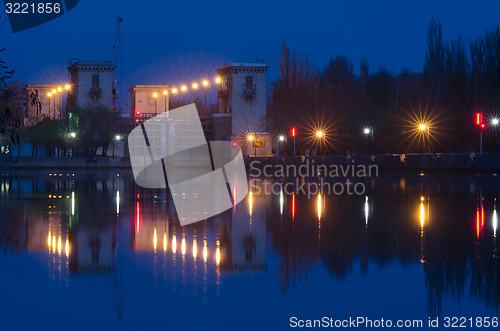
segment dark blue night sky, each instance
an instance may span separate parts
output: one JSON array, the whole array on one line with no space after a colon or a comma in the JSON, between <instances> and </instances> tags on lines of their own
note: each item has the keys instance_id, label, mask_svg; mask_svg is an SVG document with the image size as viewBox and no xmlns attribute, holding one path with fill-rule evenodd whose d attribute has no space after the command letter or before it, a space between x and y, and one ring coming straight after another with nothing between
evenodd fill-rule
<instances>
[{"instance_id":1,"label":"dark blue night sky","mask_svg":"<svg viewBox=\"0 0 500 331\"><path fill-rule=\"evenodd\" d=\"M413 71L422 71L426 47L426 29L432 15L442 20L445 39L455 38L461 32L466 42L499 23L500 1L483 1L386 1L270 1L256 0L250 1L110 1L82 0L73 10L53 21L13 35L6 21L0 27L0 46L8 49L2 56L15 69L17 78L29 83L50 83L67 80L66 63L71 58L102 60L111 59L117 16L123 16L123 48L122 91L132 84L183 83L214 77L216 66L229 62L250 62L261 56L271 67L268 80L272 80L278 77L278 57L282 40L301 54L307 54L315 66L322 69L330 59L341 53L346 54L358 73L361 56L368 56L372 72L381 63L396 74L405 66Z\"/></svg>"}]
</instances>

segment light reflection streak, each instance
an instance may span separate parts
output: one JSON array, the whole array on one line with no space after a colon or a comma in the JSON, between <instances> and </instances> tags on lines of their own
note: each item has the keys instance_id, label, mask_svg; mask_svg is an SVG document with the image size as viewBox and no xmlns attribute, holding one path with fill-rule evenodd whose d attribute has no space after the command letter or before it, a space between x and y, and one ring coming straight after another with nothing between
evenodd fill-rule
<instances>
[{"instance_id":1,"label":"light reflection streak","mask_svg":"<svg viewBox=\"0 0 500 331\"><path fill-rule=\"evenodd\" d=\"M204 240L203 253L203 259L206 264L208 257L208 251L207 244L206 240Z\"/></svg>"},{"instance_id":2,"label":"light reflection streak","mask_svg":"<svg viewBox=\"0 0 500 331\"><path fill-rule=\"evenodd\" d=\"M295 196L293 192L292 194L292 220L294 220L295 212Z\"/></svg>"},{"instance_id":3,"label":"light reflection streak","mask_svg":"<svg viewBox=\"0 0 500 331\"><path fill-rule=\"evenodd\" d=\"M119 207L120 203L120 195L118 190L117 189L116 196L116 211L117 215L118 215L120 211Z\"/></svg>"},{"instance_id":4,"label":"light reflection streak","mask_svg":"<svg viewBox=\"0 0 500 331\"><path fill-rule=\"evenodd\" d=\"M136 206L136 231L138 235L140 231L140 206L139 201L137 201Z\"/></svg>"},{"instance_id":5,"label":"light reflection streak","mask_svg":"<svg viewBox=\"0 0 500 331\"><path fill-rule=\"evenodd\" d=\"M166 233L164 233L163 240L163 249L165 253L167 250L167 238Z\"/></svg>"},{"instance_id":6,"label":"light reflection streak","mask_svg":"<svg viewBox=\"0 0 500 331\"><path fill-rule=\"evenodd\" d=\"M71 210L72 216L74 216L75 210L75 195L73 190L71 197Z\"/></svg>"},{"instance_id":7,"label":"light reflection streak","mask_svg":"<svg viewBox=\"0 0 500 331\"><path fill-rule=\"evenodd\" d=\"M252 216L253 200L253 194L251 190L249 193L249 215Z\"/></svg>"},{"instance_id":8,"label":"light reflection streak","mask_svg":"<svg viewBox=\"0 0 500 331\"><path fill-rule=\"evenodd\" d=\"M368 197L367 195L365 198L364 210L365 216L365 223L367 226L368 222L369 208Z\"/></svg>"},{"instance_id":9,"label":"light reflection streak","mask_svg":"<svg viewBox=\"0 0 500 331\"><path fill-rule=\"evenodd\" d=\"M175 255L177 247L176 239L176 235L174 235L172 241L172 251Z\"/></svg>"},{"instance_id":10,"label":"light reflection streak","mask_svg":"<svg viewBox=\"0 0 500 331\"><path fill-rule=\"evenodd\" d=\"M216 263L218 267L220 263L220 244L219 240L217 240L216 257Z\"/></svg>"},{"instance_id":11,"label":"light reflection streak","mask_svg":"<svg viewBox=\"0 0 500 331\"><path fill-rule=\"evenodd\" d=\"M66 257L69 257L70 249L68 237L67 239L66 237L65 248Z\"/></svg>"},{"instance_id":12,"label":"light reflection streak","mask_svg":"<svg viewBox=\"0 0 500 331\"><path fill-rule=\"evenodd\" d=\"M318 195L317 204L317 209L318 221L322 220L321 219L322 211L322 205L321 194Z\"/></svg>"},{"instance_id":13,"label":"light reflection streak","mask_svg":"<svg viewBox=\"0 0 500 331\"><path fill-rule=\"evenodd\" d=\"M192 252L194 260L196 260L197 254L197 244L196 239L193 239L193 247Z\"/></svg>"},{"instance_id":14,"label":"light reflection streak","mask_svg":"<svg viewBox=\"0 0 500 331\"><path fill-rule=\"evenodd\" d=\"M280 215L283 215L283 209L284 203L283 190L281 190L280 193Z\"/></svg>"},{"instance_id":15,"label":"light reflection streak","mask_svg":"<svg viewBox=\"0 0 500 331\"><path fill-rule=\"evenodd\" d=\"M58 239L58 245L57 250L59 255L61 255L62 249L62 243L61 236L59 236Z\"/></svg>"},{"instance_id":16,"label":"light reflection streak","mask_svg":"<svg viewBox=\"0 0 500 331\"><path fill-rule=\"evenodd\" d=\"M154 228L153 243L154 250L156 253L157 245L157 231L156 227Z\"/></svg>"},{"instance_id":17,"label":"light reflection streak","mask_svg":"<svg viewBox=\"0 0 500 331\"><path fill-rule=\"evenodd\" d=\"M496 235L498 224L498 220L497 216L496 205L494 205L493 215L492 220L493 226L494 236L496 239Z\"/></svg>"},{"instance_id":18,"label":"light reflection streak","mask_svg":"<svg viewBox=\"0 0 500 331\"><path fill-rule=\"evenodd\" d=\"M53 253L55 253L56 247L56 239L55 235L53 235L52 240L52 245Z\"/></svg>"}]
</instances>

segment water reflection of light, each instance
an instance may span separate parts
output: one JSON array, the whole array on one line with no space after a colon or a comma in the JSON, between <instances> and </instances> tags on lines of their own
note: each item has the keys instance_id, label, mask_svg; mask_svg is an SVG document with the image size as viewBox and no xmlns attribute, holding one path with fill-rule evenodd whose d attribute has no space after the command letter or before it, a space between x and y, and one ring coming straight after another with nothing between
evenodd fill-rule
<instances>
[{"instance_id":1,"label":"water reflection of light","mask_svg":"<svg viewBox=\"0 0 500 331\"><path fill-rule=\"evenodd\" d=\"M181 245L181 251L182 255L185 255L186 251L186 245L185 238L182 238Z\"/></svg>"},{"instance_id":2,"label":"water reflection of light","mask_svg":"<svg viewBox=\"0 0 500 331\"><path fill-rule=\"evenodd\" d=\"M234 186L233 191L233 202L237 201L236 200L236 186ZM234 203L233 211L235 214L236 210L236 203Z\"/></svg>"},{"instance_id":3,"label":"water reflection of light","mask_svg":"<svg viewBox=\"0 0 500 331\"><path fill-rule=\"evenodd\" d=\"M216 264L219 265L220 263L220 245L219 241L217 241L216 256Z\"/></svg>"},{"instance_id":4,"label":"water reflection of light","mask_svg":"<svg viewBox=\"0 0 500 331\"><path fill-rule=\"evenodd\" d=\"M66 257L69 257L69 253L70 249L69 242L68 238L66 238L65 249Z\"/></svg>"},{"instance_id":5,"label":"water reflection of light","mask_svg":"<svg viewBox=\"0 0 500 331\"><path fill-rule=\"evenodd\" d=\"M477 207L476 216L476 229L477 239L479 239L480 233L480 213L479 206Z\"/></svg>"},{"instance_id":6,"label":"water reflection of light","mask_svg":"<svg viewBox=\"0 0 500 331\"><path fill-rule=\"evenodd\" d=\"M318 219L320 222L321 218L322 210L322 205L321 194L318 195L317 204L317 209Z\"/></svg>"},{"instance_id":7,"label":"water reflection of light","mask_svg":"<svg viewBox=\"0 0 500 331\"><path fill-rule=\"evenodd\" d=\"M52 238L52 245L53 253L55 253L56 247L56 239L55 234Z\"/></svg>"},{"instance_id":8,"label":"water reflection of light","mask_svg":"<svg viewBox=\"0 0 500 331\"><path fill-rule=\"evenodd\" d=\"M72 216L74 216L75 208L75 195L73 191L71 197L71 202Z\"/></svg>"},{"instance_id":9,"label":"water reflection of light","mask_svg":"<svg viewBox=\"0 0 500 331\"><path fill-rule=\"evenodd\" d=\"M138 201L137 200L136 207L136 231L138 235L140 231L140 206Z\"/></svg>"},{"instance_id":10,"label":"water reflection of light","mask_svg":"<svg viewBox=\"0 0 500 331\"><path fill-rule=\"evenodd\" d=\"M196 239L193 239L193 247L192 251L193 255L193 258L196 259L197 255L197 244Z\"/></svg>"},{"instance_id":11,"label":"water reflection of light","mask_svg":"<svg viewBox=\"0 0 500 331\"><path fill-rule=\"evenodd\" d=\"M492 221L493 225L494 237L496 237L496 230L497 232L498 222L497 217L496 204L494 207Z\"/></svg>"},{"instance_id":12,"label":"water reflection of light","mask_svg":"<svg viewBox=\"0 0 500 331\"><path fill-rule=\"evenodd\" d=\"M249 215L252 216L253 200L253 194L250 190L249 195Z\"/></svg>"},{"instance_id":13,"label":"water reflection of light","mask_svg":"<svg viewBox=\"0 0 500 331\"><path fill-rule=\"evenodd\" d=\"M294 220L295 212L295 196L293 192L292 194L292 220Z\"/></svg>"},{"instance_id":14,"label":"water reflection of light","mask_svg":"<svg viewBox=\"0 0 500 331\"><path fill-rule=\"evenodd\" d=\"M283 215L283 209L284 203L283 190L281 190L280 193L280 215Z\"/></svg>"},{"instance_id":15,"label":"water reflection of light","mask_svg":"<svg viewBox=\"0 0 500 331\"><path fill-rule=\"evenodd\" d=\"M365 224L368 224L369 205L368 202L368 196L366 196L365 199L364 209L365 217Z\"/></svg>"},{"instance_id":16,"label":"water reflection of light","mask_svg":"<svg viewBox=\"0 0 500 331\"><path fill-rule=\"evenodd\" d=\"M165 253L167 249L167 237L166 233L164 233L163 240L163 249Z\"/></svg>"},{"instance_id":17,"label":"water reflection of light","mask_svg":"<svg viewBox=\"0 0 500 331\"><path fill-rule=\"evenodd\" d=\"M174 235L172 239L172 252L175 253L176 253L176 235Z\"/></svg>"},{"instance_id":18,"label":"water reflection of light","mask_svg":"<svg viewBox=\"0 0 500 331\"><path fill-rule=\"evenodd\" d=\"M154 251L156 251L157 247L157 231L155 227L154 229L154 234L153 243Z\"/></svg>"},{"instance_id":19,"label":"water reflection of light","mask_svg":"<svg viewBox=\"0 0 500 331\"><path fill-rule=\"evenodd\" d=\"M425 213L424 204L423 202L424 198L422 195L421 199L420 210L420 220L421 228L423 228L425 223Z\"/></svg>"},{"instance_id":20,"label":"water reflection of light","mask_svg":"<svg viewBox=\"0 0 500 331\"><path fill-rule=\"evenodd\" d=\"M61 254L62 250L62 241L60 235L58 238L58 245L57 250L59 255Z\"/></svg>"},{"instance_id":21,"label":"water reflection of light","mask_svg":"<svg viewBox=\"0 0 500 331\"><path fill-rule=\"evenodd\" d=\"M117 189L116 196L116 211L117 215L119 214L119 210L120 198L119 192Z\"/></svg>"},{"instance_id":22,"label":"water reflection of light","mask_svg":"<svg viewBox=\"0 0 500 331\"><path fill-rule=\"evenodd\" d=\"M207 243L205 239L204 243L203 252L203 256L204 262L207 262L208 256L208 254Z\"/></svg>"},{"instance_id":23,"label":"water reflection of light","mask_svg":"<svg viewBox=\"0 0 500 331\"><path fill-rule=\"evenodd\" d=\"M48 238L47 239L48 246L50 249L51 245L51 232L49 228ZM49 222L49 226L50 228L50 224Z\"/></svg>"}]
</instances>

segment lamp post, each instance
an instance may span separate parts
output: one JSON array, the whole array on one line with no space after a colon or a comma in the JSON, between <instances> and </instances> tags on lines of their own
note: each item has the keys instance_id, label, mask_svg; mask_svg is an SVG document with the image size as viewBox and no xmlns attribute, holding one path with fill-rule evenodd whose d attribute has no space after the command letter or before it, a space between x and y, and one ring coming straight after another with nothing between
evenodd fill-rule
<instances>
[{"instance_id":1,"label":"lamp post","mask_svg":"<svg viewBox=\"0 0 500 331\"><path fill-rule=\"evenodd\" d=\"M63 91L62 87L58 87L57 90L60 95L60 110L59 119L62 119L62 100L63 102L62 97L63 99L62 93L62 89Z\"/></svg>"},{"instance_id":2,"label":"lamp post","mask_svg":"<svg viewBox=\"0 0 500 331\"><path fill-rule=\"evenodd\" d=\"M215 80L215 81L217 85L217 113L221 112L220 111L219 108L219 94L221 79L222 78L218 77Z\"/></svg>"},{"instance_id":3,"label":"lamp post","mask_svg":"<svg viewBox=\"0 0 500 331\"><path fill-rule=\"evenodd\" d=\"M187 89L187 88L184 84L181 88L183 95L183 102L184 106L186 104L185 93Z\"/></svg>"},{"instance_id":4,"label":"lamp post","mask_svg":"<svg viewBox=\"0 0 500 331\"><path fill-rule=\"evenodd\" d=\"M71 86L68 84L66 84L64 88L66 92L66 100L65 115L66 115L67 110L68 96Z\"/></svg>"},{"instance_id":5,"label":"lamp post","mask_svg":"<svg viewBox=\"0 0 500 331\"><path fill-rule=\"evenodd\" d=\"M203 82L204 90L204 112L206 115L207 105L207 91L208 81L204 80Z\"/></svg>"},{"instance_id":6,"label":"lamp post","mask_svg":"<svg viewBox=\"0 0 500 331\"><path fill-rule=\"evenodd\" d=\"M370 144L372 155L373 153L373 142L374 144L373 137L373 129L367 127L363 129L363 132L365 135L370 137Z\"/></svg>"},{"instance_id":7,"label":"lamp post","mask_svg":"<svg viewBox=\"0 0 500 331\"><path fill-rule=\"evenodd\" d=\"M279 146L285 142L286 140L286 136L282 134L278 136L278 153L277 153L279 157Z\"/></svg>"},{"instance_id":8,"label":"lamp post","mask_svg":"<svg viewBox=\"0 0 500 331\"><path fill-rule=\"evenodd\" d=\"M430 152L430 125L428 124L420 124L419 126L419 130L423 133L421 134L427 135L427 143L428 147L427 148L429 154ZM425 143L424 144L424 151L425 149ZM424 141L425 142L425 138Z\"/></svg>"},{"instance_id":9,"label":"lamp post","mask_svg":"<svg viewBox=\"0 0 500 331\"><path fill-rule=\"evenodd\" d=\"M197 83L193 83L192 88L193 86L194 92L194 103L196 104L197 95L196 94L198 86L198 84Z\"/></svg>"},{"instance_id":10,"label":"lamp post","mask_svg":"<svg viewBox=\"0 0 500 331\"><path fill-rule=\"evenodd\" d=\"M155 116L157 113L157 99L158 95L155 91L153 94L153 95L155 102Z\"/></svg>"},{"instance_id":11,"label":"lamp post","mask_svg":"<svg viewBox=\"0 0 500 331\"><path fill-rule=\"evenodd\" d=\"M321 152L323 155L322 144L325 138L325 134L323 130L319 130L315 132L316 138L317 139L318 139Z\"/></svg>"},{"instance_id":12,"label":"lamp post","mask_svg":"<svg viewBox=\"0 0 500 331\"><path fill-rule=\"evenodd\" d=\"M56 116L56 96L55 98L57 90L55 89L53 89L52 92L51 92L54 97L53 107L54 115L53 117L55 120ZM50 115L49 113L49 117L50 119Z\"/></svg>"},{"instance_id":13,"label":"lamp post","mask_svg":"<svg viewBox=\"0 0 500 331\"><path fill-rule=\"evenodd\" d=\"M167 98L168 92L169 91L165 90L163 92L165 104L165 108L164 111L167 112Z\"/></svg>"},{"instance_id":14,"label":"lamp post","mask_svg":"<svg viewBox=\"0 0 500 331\"><path fill-rule=\"evenodd\" d=\"M173 88L172 90L173 96L174 106L176 101L175 99L175 96L177 92L177 88Z\"/></svg>"},{"instance_id":15,"label":"lamp post","mask_svg":"<svg viewBox=\"0 0 500 331\"><path fill-rule=\"evenodd\" d=\"M256 148L257 148L255 143L256 137L254 134L248 134L247 139L252 145L253 143L255 155L254 155L256 158Z\"/></svg>"},{"instance_id":16,"label":"lamp post","mask_svg":"<svg viewBox=\"0 0 500 331\"><path fill-rule=\"evenodd\" d=\"M50 118L50 101L52 94L51 92L48 92L47 96L48 96L49 103L48 104L48 110L49 120Z\"/></svg>"}]
</instances>

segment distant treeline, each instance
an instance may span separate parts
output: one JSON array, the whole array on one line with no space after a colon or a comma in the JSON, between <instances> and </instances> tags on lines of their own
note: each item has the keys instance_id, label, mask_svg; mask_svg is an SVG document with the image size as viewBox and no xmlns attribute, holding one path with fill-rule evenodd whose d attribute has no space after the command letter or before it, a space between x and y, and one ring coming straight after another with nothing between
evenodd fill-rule
<instances>
[{"instance_id":1,"label":"distant treeline","mask_svg":"<svg viewBox=\"0 0 500 331\"><path fill-rule=\"evenodd\" d=\"M431 152L460 152L479 151L479 129L475 122L475 112L483 112L486 127L483 133L484 151L499 151L500 143L497 126L490 124L491 119L500 115L500 30L498 25L466 44L460 34L452 41L443 41L441 21L432 18L428 26L424 68L421 73L404 69L397 75L382 65L371 71L366 56L359 61L360 75L354 75L354 64L344 55L339 55L330 61L324 69L319 70L311 64L307 57L298 55L296 51L289 49L284 41L279 57L280 78L273 83L268 102L268 115L271 131L288 132L293 127L297 127L297 148L318 147L318 143L323 142L321 149L331 153L362 152L419 152L429 149L427 133L430 137ZM325 129L327 140L311 139L316 129ZM373 136L363 133L364 128L373 128ZM430 125L428 131L418 129L420 124ZM293 153L293 146L288 144L288 153Z\"/></svg>"}]
</instances>

